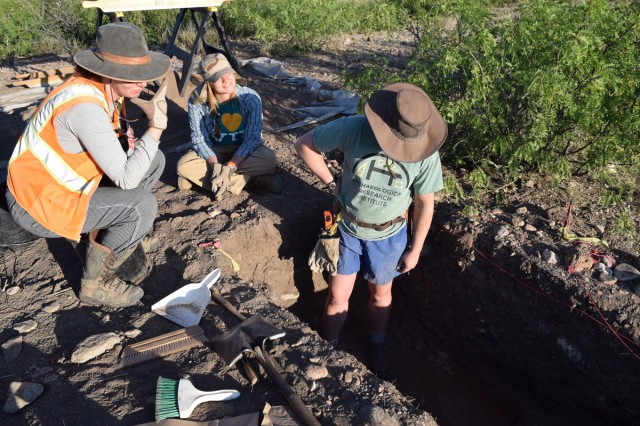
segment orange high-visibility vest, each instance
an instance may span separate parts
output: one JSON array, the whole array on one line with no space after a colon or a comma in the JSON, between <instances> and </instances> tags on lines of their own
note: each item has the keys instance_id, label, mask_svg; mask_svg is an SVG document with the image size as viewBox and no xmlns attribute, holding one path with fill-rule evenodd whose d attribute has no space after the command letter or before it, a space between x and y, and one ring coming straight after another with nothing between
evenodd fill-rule
<instances>
[{"instance_id":1,"label":"orange high-visibility vest","mask_svg":"<svg viewBox=\"0 0 640 426\"><path fill-rule=\"evenodd\" d=\"M99 104L109 115L109 109L104 84L75 74L67 81L52 91L42 102L28 123L17 144L9 161L7 185L19 205L45 228L63 237L79 241L90 199L104 173L86 151L76 154L67 153L60 147L54 124L56 116L78 104L87 102Z\"/></svg>"}]
</instances>

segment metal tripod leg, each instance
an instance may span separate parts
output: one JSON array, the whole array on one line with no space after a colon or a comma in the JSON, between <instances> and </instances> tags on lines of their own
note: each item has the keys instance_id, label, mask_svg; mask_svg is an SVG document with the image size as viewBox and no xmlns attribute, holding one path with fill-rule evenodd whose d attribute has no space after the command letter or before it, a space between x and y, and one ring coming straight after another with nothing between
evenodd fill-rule
<instances>
[{"instance_id":1,"label":"metal tripod leg","mask_svg":"<svg viewBox=\"0 0 640 426\"><path fill-rule=\"evenodd\" d=\"M176 56L176 53L173 52L175 46L175 42L185 14L188 9L180 9L180 10L176 18L176 22L173 27L172 34L167 45L165 49L164 54L168 56Z\"/></svg>"},{"instance_id":2,"label":"metal tripod leg","mask_svg":"<svg viewBox=\"0 0 640 426\"><path fill-rule=\"evenodd\" d=\"M223 53L227 58L231 66L239 73L238 64L229 47L224 30L215 12L216 8L213 7L209 8L184 8L180 10L175 23L170 40L165 49L165 54L171 57L175 56L183 61L182 77L178 83L179 94L184 97L187 84L195 67L195 59L202 43L203 49L207 54L212 53ZM191 12L191 19L199 30L189 53L175 46L176 39L187 11ZM210 19L214 22L223 49L218 49L208 44L204 37L206 32L208 23ZM197 19L196 11L202 11L201 19Z\"/></svg>"},{"instance_id":3,"label":"metal tripod leg","mask_svg":"<svg viewBox=\"0 0 640 426\"><path fill-rule=\"evenodd\" d=\"M190 52L188 56L188 60L183 62L182 77L180 83L180 96L184 97L185 93L187 84L186 84L192 73L195 65L194 60L198 52L200 46L199 43L203 38L206 31L207 24L213 13L212 9L207 9L204 13L201 21L199 24L197 34ZM192 16L195 21L195 11L191 9Z\"/></svg>"},{"instance_id":4,"label":"metal tripod leg","mask_svg":"<svg viewBox=\"0 0 640 426\"><path fill-rule=\"evenodd\" d=\"M98 7L97 12L96 28L102 26L105 14L109 19L109 23L118 22L125 22L124 15L122 12L109 12L105 13L100 9Z\"/></svg>"},{"instance_id":5,"label":"metal tripod leg","mask_svg":"<svg viewBox=\"0 0 640 426\"><path fill-rule=\"evenodd\" d=\"M239 74L239 66L228 44L226 34L218 18L217 14L213 11L212 17L219 39L224 51L221 51L208 44L203 39L203 44L206 52L208 53L219 52L224 53L233 69Z\"/></svg>"}]
</instances>

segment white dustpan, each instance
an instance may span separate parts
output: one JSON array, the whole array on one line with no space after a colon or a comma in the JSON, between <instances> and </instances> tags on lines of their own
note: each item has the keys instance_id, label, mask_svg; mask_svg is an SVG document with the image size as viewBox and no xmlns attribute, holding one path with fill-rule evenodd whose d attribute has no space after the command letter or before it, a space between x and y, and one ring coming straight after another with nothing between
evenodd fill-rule
<instances>
[{"instance_id":1,"label":"white dustpan","mask_svg":"<svg viewBox=\"0 0 640 426\"><path fill-rule=\"evenodd\" d=\"M205 277L203 281L199 283L191 283L180 288L156 303L152 307L152 311L184 327L189 327L198 324L207 306L211 300L210 288L219 278L221 274L220 269L215 269Z\"/></svg>"}]
</instances>

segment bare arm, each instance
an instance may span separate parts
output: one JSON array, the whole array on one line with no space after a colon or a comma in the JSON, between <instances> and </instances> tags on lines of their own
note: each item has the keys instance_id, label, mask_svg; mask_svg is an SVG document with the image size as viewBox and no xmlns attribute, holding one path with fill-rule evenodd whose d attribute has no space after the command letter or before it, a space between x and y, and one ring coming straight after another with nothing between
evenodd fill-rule
<instances>
[{"instance_id":1,"label":"bare arm","mask_svg":"<svg viewBox=\"0 0 640 426\"><path fill-rule=\"evenodd\" d=\"M429 193L414 196L414 208L413 221L412 244L411 248L404 253L399 261L398 270L403 273L414 269L418 262L423 246L431 225L434 211L435 197L435 193Z\"/></svg>"},{"instance_id":2,"label":"bare arm","mask_svg":"<svg viewBox=\"0 0 640 426\"><path fill-rule=\"evenodd\" d=\"M308 132L303 135L295 142L294 146L297 152L308 167L324 184L329 184L334 179L333 175L325 163L323 155L315 147L313 141L313 137L311 132Z\"/></svg>"}]
</instances>

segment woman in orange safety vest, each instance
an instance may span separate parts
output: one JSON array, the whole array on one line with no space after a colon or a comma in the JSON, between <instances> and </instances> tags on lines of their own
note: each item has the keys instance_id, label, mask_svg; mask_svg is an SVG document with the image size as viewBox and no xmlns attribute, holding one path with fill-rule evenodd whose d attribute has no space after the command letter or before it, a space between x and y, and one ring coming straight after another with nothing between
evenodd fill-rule
<instances>
[{"instance_id":1,"label":"woman in orange safety vest","mask_svg":"<svg viewBox=\"0 0 640 426\"><path fill-rule=\"evenodd\" d=\"M10 212L18 225L36 235L45 238L63 237L74 242L84 263L79 299L85 303L115 307L132 305L142 298L143 290L135 285L147 276L149 269L141 242L152 228L157 210L157 203L151 189L159 179L166 162L159 148L160 138L167 125L166 102L166 79L150 101L137 99L149 82L163 78L169 69L170 59L165 55L149 51L141 30L129 22L116 22L99 27L96 38L96 48L78 52L74 57L78 71L43 100L29 121L14 150L9 163L6 196ZM129 98L141 108L149 120L149 127L142 137L135 139L126 119L124 98Z\"/></svg>"}]
</instances>

